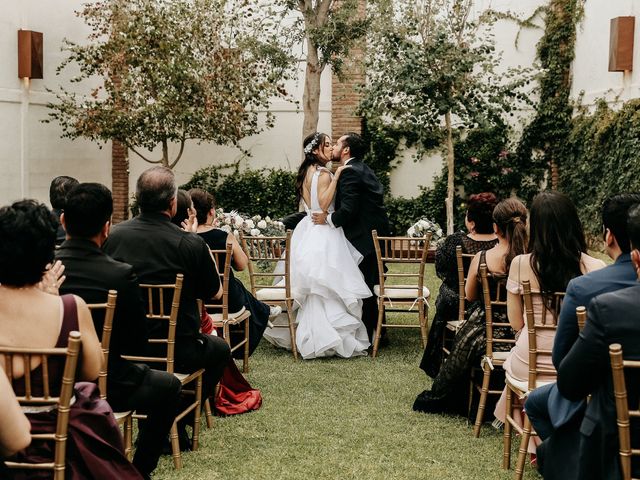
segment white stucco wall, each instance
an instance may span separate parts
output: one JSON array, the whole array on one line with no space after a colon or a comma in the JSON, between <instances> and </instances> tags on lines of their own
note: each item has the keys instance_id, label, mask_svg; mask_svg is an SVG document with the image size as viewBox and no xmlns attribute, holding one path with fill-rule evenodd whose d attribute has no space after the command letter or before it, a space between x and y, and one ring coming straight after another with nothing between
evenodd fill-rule
<instances>
[{"instance_id":1,"label":"white stucco wall","mask_svg":"<svg viewBox=\"0 0 640 480\"><path fill-rule=\"evenodd\" d=\"M59 77L54 73L62 58L60 50L63 37L82 42L88 32L82 22L73 12L81 6L82 0L55 2L48 0L26 0L22 2L5 2L0 20L0 99L0 205L25 196L47 200L49 182L56 175L72 175L83 181L97 181L111 186L111 145L101 149L89 141L60 139L61 132L57 124L44 124L39 121L47 116L45 104L54 98L45 91L46 87L55 88L59 84L69 85L70 72L66 71ZM613 103L637 97L640 92L640 48L636 47L634 54L636 69L626 74L608 72L609 22L612 17L640 14L640 6L632 0L619 0L615 2L585 2L585 16L578 30L574 65L572 94L575 99L584 90L583 103L590 104L602 96ZM245 162L252 167L273 166L295 169L300 160L302 115L293 103L277 102L271 107L276 114L276 127L261 134L244 140L242 144L254 154ZM417 195L421 185L429 185L442 168L441 156L436 152L416 164L411 157L412 151L402 152L402 160L391 176L392 194L410 197ZM514 42L519 28L513 21L502 20L497 23L495 34L497 49L503 52L503 66L533 66L536 45L542 33L542 29L522 29L517 49ZM17 77L17 31L20 27L44 33L44 80L33 80L27 88ZM236 160L240 154L236 149L211 145L190 143L175 170L180 182L185 182L196 169L213 163L222 164ZM476 10L480 11L488 6L501 11L509 11L526 19L544 0L477 0ZM328 69L323 76L319 131L331 131L331 81ZM149 165L131 153L130 186L134 186L137 175ZM298 98L302 98L302 82L294 82L287 87ZM636 29L636 44L639 38L640 23ZM526 118L528 112L522 112L521 117Z\"/></svg>"}]
</instances>

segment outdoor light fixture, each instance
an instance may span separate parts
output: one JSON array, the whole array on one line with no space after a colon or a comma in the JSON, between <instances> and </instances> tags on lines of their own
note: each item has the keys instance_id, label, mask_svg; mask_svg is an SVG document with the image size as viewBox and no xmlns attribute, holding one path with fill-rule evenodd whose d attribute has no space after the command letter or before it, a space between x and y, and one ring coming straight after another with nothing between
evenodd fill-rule
<instances>
[{"instance_id":1,"label":"outdoor light fixture","mask_svg":"<svg viewBox=\"0 0 640 480\"><path fill-rule=\"evenodd\" d=\"M634 37L635 17L630 16L611 18L610 28L609 71L615 72L633 71L633 57Z\"/></svg>"},{"instance_id":2,"label":"outdoor light fixture","mask_svg":"<svg viewBox=\"0 0 640 480\"><path fill-rule=\"evenodd\" d=\"M18 78L43 79L43 33L27 30L18 30Z\"/></svg>"}]
</instances>

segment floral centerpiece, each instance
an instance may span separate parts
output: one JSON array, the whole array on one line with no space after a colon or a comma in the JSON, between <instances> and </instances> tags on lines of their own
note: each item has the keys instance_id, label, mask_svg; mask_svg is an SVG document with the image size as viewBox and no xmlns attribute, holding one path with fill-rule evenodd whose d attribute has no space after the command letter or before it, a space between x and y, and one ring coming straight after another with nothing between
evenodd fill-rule
<instances>
[{"instance_id":1,"label":"floral centerpiece","mask_svg":"<svg viewBox=\"0 0 640 480\"><path fill-rule=\"evenodd\" d=\"M443 237L443 232L441 228L438 223L432 221L427 218L422 218L410 227L407 231L407 236L416 238L423 237L427 234L431 234L430 245L435 246Z\"/></svg>"},{"instance_id":2,"label":"floral centerpiece","mask_svg":"<svg viewBox=\"0 0 640 480\"><path fill-rule=\"evenodd\" d=\"M251 217L239 213L235 211L225 212L221 209L217 209L216 214L216 220L218 228L233 234L238 238L241 230L245 235L258 236L281 236L285 235L285 228L283 223L277 220L273 220L268 216L264 217L257 215Z\"/></svg>"}]
</instances>

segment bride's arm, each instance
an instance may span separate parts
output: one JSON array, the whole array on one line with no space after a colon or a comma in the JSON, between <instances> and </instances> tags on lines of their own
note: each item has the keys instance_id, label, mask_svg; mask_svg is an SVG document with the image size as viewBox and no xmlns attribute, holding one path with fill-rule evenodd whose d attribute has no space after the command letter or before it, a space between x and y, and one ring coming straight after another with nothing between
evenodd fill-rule
<instances>
[{"instance_id":1,"label":"bride's arm","mask_svg":"<svg viewBox=\"0 0 640 480\"><path fill-rule=\"evenodd\" d=\"M320 206L323 211L326 211L330 205L335 195L338 182L341 172L346 168L350 168L347 166L339 166L332 179L328 171L324 170L321 171L318 181L318 199Z\"/></svg>"}]
</instances>

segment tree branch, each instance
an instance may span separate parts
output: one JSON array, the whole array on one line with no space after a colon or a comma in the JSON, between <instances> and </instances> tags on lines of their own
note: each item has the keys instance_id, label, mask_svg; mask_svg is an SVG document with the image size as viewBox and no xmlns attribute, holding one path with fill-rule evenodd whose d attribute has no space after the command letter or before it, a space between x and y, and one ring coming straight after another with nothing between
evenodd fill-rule
<instances>
[{"instance_id":1,"label":"tree branch","mask_svg":"<svg viewBox=\"0 0 640 480\"><path fill-rule=\"evenodd\" d=\"M180 149L178 154L174 161L168 166L171 170L177 164L181 157L183 153L186 141L184 133L181 142Z\"/></svg>"},{"instance_id":2,"label":"tree branch","mask_svg":"<svg viewBox=\"0 0 640 480\"><path fill-rule=\"evenodd\" d=\"M125 142L124 142L128 149L129 149L145 161L149 163L156 164L162 163L162 159L160 160L151 160L147 158L143 155L137 151L132 146Z\"/></svg>"}]
</instances>

